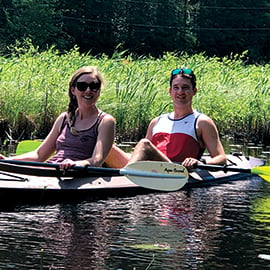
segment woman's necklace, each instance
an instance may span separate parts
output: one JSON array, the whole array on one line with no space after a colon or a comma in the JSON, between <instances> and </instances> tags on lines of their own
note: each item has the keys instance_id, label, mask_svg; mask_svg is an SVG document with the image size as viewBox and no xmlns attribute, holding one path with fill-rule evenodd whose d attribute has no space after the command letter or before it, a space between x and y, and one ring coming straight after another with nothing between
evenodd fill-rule
<instances>
[{"instance_id":1,"label":"woman's necklace","mask_svg":"<svg viewBox=\"0 0 270 270\"><path fill-rule=\"evenodd\" d=\"M80 130L78 130L74 127L76 120L77 116L79 115L79 111L77 110L74 121L73 120L73 124L70 128L70 131L72 135L76 136L80 135Z\"/></svg>"},{"instance_id":2,"label":"woman's necklace","mask_svg":"<svg viewBox=\"0 0 270 270\"><path fill-rule=\"evenodd\" d=\"M78 131L74 126L71 126L70 129L71 134L75 136L78 136L80 133L79 129Z\"/></svg>"}]
</instances>

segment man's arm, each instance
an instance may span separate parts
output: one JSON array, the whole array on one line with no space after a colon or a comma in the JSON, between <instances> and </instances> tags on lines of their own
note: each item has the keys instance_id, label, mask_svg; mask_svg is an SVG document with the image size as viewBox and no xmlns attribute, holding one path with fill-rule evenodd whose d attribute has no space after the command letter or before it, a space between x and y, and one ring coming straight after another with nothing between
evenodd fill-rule
<instances>
[{"instance_id":1,"label":"man's arm","mask_svg":"<svg viewBox=\"0 0 270 270\"><path fill-rule=\"evenodd\" d=\"M212 119L207 116L203 115L198 120L197 127L198 125L198 134L200 139L205 146L209 153L211 157L212 158L206 162L209 164L225 164L226 162L226 157L222 144L220 140L219 134L216 126Z\"/></svg>"}]
</instances>

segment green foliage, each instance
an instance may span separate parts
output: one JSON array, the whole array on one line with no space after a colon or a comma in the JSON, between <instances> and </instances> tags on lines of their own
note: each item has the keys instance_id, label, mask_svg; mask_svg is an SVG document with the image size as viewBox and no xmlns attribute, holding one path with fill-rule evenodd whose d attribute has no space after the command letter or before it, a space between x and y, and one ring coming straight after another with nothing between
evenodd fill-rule
<instances>
[{"instance_id":1,"label":"green foliage","mask_svg":"<svg viewBox=\"0 0 270 270\"><path fill-rule=\"evenodd\" d=\"M33 44L42 50L46 50L54 45L61 52L68 51L75 46L79 47L81 52L90 52L95 55L105 53L111 56L114 52L114 48L121 43L121 50L127 50L137 55L149 55L160 58L166 52L185 51L191 54L198 52L205 52L209 56L227 56L233 53L241 53L248 49L248 56L247 60L251 63L265 63L270 59L269 40L270 18L269 14L270 6L267 0L248 1L230 0L226 1L220 0L213 1L207 0L194 1L180 0L163 0L133 1L113 0L109 1L91 0L11 0L2 0L0 8L0 52L6 56L9 52L8 47L29 38L32 40Z\"/></svg>"},{"instance_id":2,"label":"green foliage","mask_svg":"<svg viewBox=\"0 0 270 270\"><path fill-rule=\"evenodd\" d=\"M34 44L44 50L46 50L50 45L54 45L61 49L66 47L68 45L68 41L62 30L62 24L60 20L62 14L62 10L57 10L57 6L58 0L44 0L40 1L34 0L13 0L11 1L4 1L1 11L3 16L2 19L4 29L0 29L0 36L2 40L2 46L8 46L17 42L21 42L28 38L31 39ZM6 52L4 48L1 51Z\"/></svg>"},{"instance_id":3,"label":"green foliage","mask_svg":"<svg viewBox=\"0 0 270 270\"><path fill-rule=\"evenodd\" d=\"M265 0L249 1L243 0L218 0L214 1L204 0L200 2L200 10L198 36L199 50L207 52L208 55L216 55L220 56L225 55L229 55L232 53L239 53L245 50L249 52L248 56L253 62L266 61L270 59L269 46L270 45L269 38L270 24L269 9L270 11L269 1Z\"/></svg>"},{"instance_id":4,"label":"green foliage","mask_svg":"<svg viewBox=\"0 0 270 270\"><path fill-rule=\"evenodd\" d=\"M105 79L105 85L98 103L98 107L114 116L117 121L117 137L118 141L127 140L137 140L145 135L146 129L151 119L159 114L172 110L171 98L168 93L170 71L177 67L189 67L193 69L197 77L199 91L194 99L194 108L207 114L216 122L221 134L233 136L260 141L269 141L270 97L270 71L269 64L261 65L248 65L244 62L247 52L227 58L208 57L203 54L190 55L186 53L177 54L166 53L160 58L156 59L149 57L136 58L131 54L127 55L127 52L115 52L111 58L105 55L98 57L87 54L82 54L75 48L64 54L59 54L57 50L53 47L41 53L29 42L24 51L22 47L13 48L13 55L8 58L1 58L0 67L1 75L0 84L1 90L0 95L1 117L8 119L14 133L20 124L20 115L22 114L34 123L33 135L44 138L49 131L55 118L63 111L67 110L68 98L68 84L71 74L78 68L84 65L93 65L98 67Z\"/></svg>"}]
</instances>

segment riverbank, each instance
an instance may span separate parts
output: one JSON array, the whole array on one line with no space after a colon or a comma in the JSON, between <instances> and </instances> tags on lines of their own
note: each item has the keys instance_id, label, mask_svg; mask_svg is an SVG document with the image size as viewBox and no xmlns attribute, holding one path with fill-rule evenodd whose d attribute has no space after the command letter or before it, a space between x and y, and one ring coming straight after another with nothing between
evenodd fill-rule
<instances>
[{"instance_id":1,"label":"riverbank","mask_svg":"<svg viewBox=\"0 0 270 270\"><path fill-rule=\"evenodd\" d=\"M172 110L170 97L168 93L170 71L177 67L188 67L194 70L197 77L199 90L194 100L194 108L209 115L216 123L223 138L231 137L243 142L261 143L265 145L270 145L270 112L269 108L270 100L270 73L269 64L263 65L245 65L245 54L232 56L227 58L207 57L202 54L190 55L183 53L176 54L168 53L161 58L157 59L143 57L135 59L132 55L123 52L115 53L110 59L105 55L95 57L88 54L80 54L76 48L64 54L60 54L52 48L44 52L38 52L37 48L30 46L27 48L16 48L13 55L8 58L1 58L0 102L1 108L1 123L8 123L8 131L13 139L44 138L48 133L56 117L63 111L67 110L68 98L68 83L70 75L79 67L85 65L96 65L104 75L106 84L102 91L98 106L103 110L113 115L117 122L117 142L128 141L136 141L143 137L149 122L156 115ZM6 133L0 135L4 138Z\"/></svg>"}]
</instances>

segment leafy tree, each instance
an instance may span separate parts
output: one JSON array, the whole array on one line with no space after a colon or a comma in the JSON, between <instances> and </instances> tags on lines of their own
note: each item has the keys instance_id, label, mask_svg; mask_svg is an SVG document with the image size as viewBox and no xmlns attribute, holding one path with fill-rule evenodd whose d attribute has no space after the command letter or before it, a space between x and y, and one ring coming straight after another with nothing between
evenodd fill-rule
<instances>
[{"instance_id":1,"label":"leafy tree","mask_svg":"<svg viewBox=\"0 0 270 270\"><path fill-rule=\"evenodd\" d=\"M270 30L270 19L269 15L270 9L270 3L266 0L259 0L255 1L249 0L230 0L226 1L220 0L213 1L207 0L201 0L200 3L198 38L199 50L206 51L208 54L221 56L228 55L231 53L241 53L246 50L250 51L248 56L254 60L270 58L269 46L270 46L269 34Z\"/></svg>"},{"instance_id":2,"label":"leafy tree","mask_svg":"<svg viewBox=\"0 0 270 270\"><path fill-rule=\"evenodd\" d=\"M38 45L40 48L45 49L54 43L59 49L64 48L67 44L67 39L63 37L63 33L61 29L61 11L56 11L57 0L13 0L11 1L3 0L1 12L4 16L0 16L4 26L1 30L0 34L4 39L6 45L13 44L17 41L22 41L29 37L32 40L34 45Z\"/></svg>"},{"instance_id":3,"label":"leafy tree","mask_svg":"<svg viewBox=\"0 0 270 270\"><path fill-rule=\"evenodd\" d=\"M62 12L63 24L63 31L72 38L73 45L78 45L81 51L86 52L90 51L94 54L112 52L116 46L116 42L113 36L113 30L112 28L113 24L114 4L115 1L85 0L67 0L59 2L59 8Z\"/></svg>"},{"instance_id":4,"label":"leafy tree","mask_svg":"<svg viewBox=\"0 0 270 270\"><path fill-rule=\"evenodd\" d=\"M139 5L137 1L130 4L128 8L129 26L129 38L127 42L127 47L135 49L140 54L162 55L166 51L184 50L186 46L186 38L185 34L186 32L185 11L187 7L185 1L177 1L173 0L167 1L165 0L161 1L141 1Z\"/></svg>"},{"instance_id":5,"label":"leafy tree","mask_svg":"<svg viewBox=\"0 0 270 270\"><path fill-rule=\"evenodd\" d=\"M30 38L34 45L42 49L55 45L60 51L69 50L77 45L81 52L90 52L94 55L104 53L112 55L117 48L141 55L147 55L158 56L162 55L167 51L186 51L190 53L205 51L208 55L222 56L249 50L248 56L253 61L266 61L270 59L270 53L269 49L270 43L269 35L270 29L270 4L268 0L230 0L226 1L220 0L115 0L108 1L96 0L0 0L0 51L5 52L8 45Z\"/></svg>"},{"instance_id":6,"label":"leafy tree","mask_svg":"<svg viewBox=\"0 0 270 270\"><path fill-rule=\"evenodd\" d=\"M192 33L186 22L187 9L190 8L186 0L179 1L175 0L154 0L142 1L138 0L134 1L122 0L102 1L98 0L86 1L65 0L59 5L63 13L63 29L68 35L73 37L75 44L78 44L82 51L87 51L91 50L94 54L104 52L111 55L120 44L120 49L141 54L161 55L164 51L181 50L192 47L190 44Z\"/></svg>"}]
</instances>

